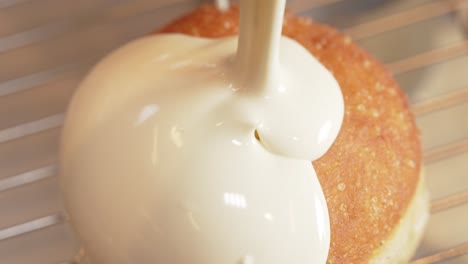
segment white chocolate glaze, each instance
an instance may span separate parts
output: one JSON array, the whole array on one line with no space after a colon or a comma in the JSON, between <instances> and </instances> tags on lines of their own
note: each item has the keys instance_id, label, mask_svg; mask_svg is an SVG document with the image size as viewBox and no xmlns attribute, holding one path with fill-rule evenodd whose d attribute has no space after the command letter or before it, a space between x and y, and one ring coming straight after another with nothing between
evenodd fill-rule
<instances>
[{"instance_id":1,"label":"white chocolate glaze","mask_svg":"<svg viewBox=\"0 0 468 264\"><path fill-rule=\"evenodd\" d=\"M230 0L215 0L215 4L218 9L222 11L224 11L228 10L230 4Z\"/></svg>"},{"instance_id":2,"label":"white chocolate glaze","mask_svg":"<svg viewBox=\"0 0 468 264\"><path fill-rule=\"evenodd\" d=\"M98 64L82 83L71 103L64 128L61 153L61 182L67 213L84 247L88 261L94 264L148 263L189 264L243 264L325 263L330 240L328 212L322 190L310 161L324 154L337 136L343 117L343 101L338 84L329 72L301 46L293 40L280 36L282 16L285 1L242 0L241 34L237 53L238 39L234 37L212 40L174 34L148 36L132 42L114 52ZM255 139L256 130L261 140Z\"/></svg>"}]
</instances>

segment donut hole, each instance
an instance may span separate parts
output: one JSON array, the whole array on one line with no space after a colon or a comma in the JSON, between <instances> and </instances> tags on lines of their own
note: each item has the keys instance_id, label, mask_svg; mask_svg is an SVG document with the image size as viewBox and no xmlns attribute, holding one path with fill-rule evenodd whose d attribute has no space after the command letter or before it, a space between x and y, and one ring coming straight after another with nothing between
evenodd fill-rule
<instances>
[{"instance_id":1,"label":"donut hole","mask_svg":"<svg viewBox=\"0 0 468 264\"><path fill-rule=\"evenodd\" d=\"M256 128L254 131L254 136L260 146L262 146L266 151L270 152L270 151L266 145L265 144L260 135L260 134Z\"/></svg>"},{"instance_id":2,"label":"donut hole","mask_svg":"<svg viewBox=\"0 0 468 264\"><path fill-rule=\"evenodd\" d=\"M271 149L268 148L268 147L262 139L261 135L260 134L256 128L254 131L254 136L260 146L263 147L264 150L268 152L272 153Z\"/></svg>"},{"instance_id":3,"label":"donut hole","mask_svg":"<svg viewBox=\"0 0 468 264\"><path fill-rule=\"evenodd\" d=\"M261 144L261 139L259 134L258 131L259 130L254 130L254 136Z\"/></svg>"}]
</instances>

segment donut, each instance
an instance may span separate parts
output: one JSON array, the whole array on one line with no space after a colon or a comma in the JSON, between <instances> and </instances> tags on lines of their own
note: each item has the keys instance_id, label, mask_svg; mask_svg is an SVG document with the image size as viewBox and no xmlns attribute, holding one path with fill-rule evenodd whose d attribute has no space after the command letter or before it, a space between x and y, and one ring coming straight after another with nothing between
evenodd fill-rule
<instances>
[{"instance_id":1,"label":"donut","mask_svg":"<svg viewBox=\"0 0 468 264\"><path fill-rule=\"evenodd\" d=\"M421 171L422 163L419 133L407 99L389 71L371 55L353 42L351 38L328 26L316 23L307 18L298 17L288 10L285 15L283 26L283 34L301 44L332 73L340 85L344 97L345 107L345 115L341 131L331 149L321 158L313 163L326 198L330 216L331 232L331 244L327 263L333 264L338 263L407 263L415 251L423 233L429 210L427 193ZM220 38L239 34L239 7L235 4L223 12L211 5L205 5L159 29L155 33L178 33L207 38Z\"/></svg>"}]
</instances>

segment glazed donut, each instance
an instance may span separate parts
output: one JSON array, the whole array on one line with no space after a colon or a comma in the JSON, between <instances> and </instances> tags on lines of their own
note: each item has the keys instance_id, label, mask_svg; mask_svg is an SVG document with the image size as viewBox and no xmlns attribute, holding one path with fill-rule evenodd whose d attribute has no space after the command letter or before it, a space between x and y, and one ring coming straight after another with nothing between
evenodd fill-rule
<instances>
[{"instance_id":1,"label":"glazed donut","mask_svg":"<svg viewBox=\"0 0 468 264\"><path fill-rule=\"evenodd\" d=\"M300 43L329 70L340 84L345 102L345 116L340 134L331 148L323 157L313 163L315 167L326 198L330 216L331 230L331 241L328 263L407 263L413 254L421 238L428 215L428 197L421 173L421 147L418 130L405 95L387 70L378 61L357 45L348 37L328 26L315 23L307 18L302 18L286 12L282 34ZM214 6L206 5L164 27L155 33L180 33L209 38L216 38L237 35L239 27L239 7L233 4L227 11L220 11Z\"/></svg>"}]
</instances>

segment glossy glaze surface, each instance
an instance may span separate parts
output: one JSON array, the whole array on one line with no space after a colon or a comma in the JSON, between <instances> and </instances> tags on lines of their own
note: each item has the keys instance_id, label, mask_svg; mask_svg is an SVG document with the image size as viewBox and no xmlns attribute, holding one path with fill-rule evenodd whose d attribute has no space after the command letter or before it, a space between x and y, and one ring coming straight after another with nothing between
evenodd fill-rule
<instances>
[{"instance_id":1,"label":"glossy glaze surface","mask_svg":"<svg viewBox=\"0 0 468 264\"><path fill-rule=\"evenodd\" d=\"M238 38L211 40L174 34L146 37L135 41L116 51L99 63L82 84L69 109L63 136L61 178L67 212L83 244L88 258L93 263L177 263L182 264L249 263L279 264L286 263L325 263L329 245L329 219L324 197L310 160L322 156L336 138L343 116L343 102L338 84L327 70L296 42L280 36L281 22L270 28L273 37L265 45L274 43L272 55L262 56L262 51L236 54ZM259 76L238 66L240 60L273 64L259 81L251 79ZM284 2L271 9L272 13L282 12ZM256 130L260 139L255 138Z\"/></svg>"}]
</instances>

